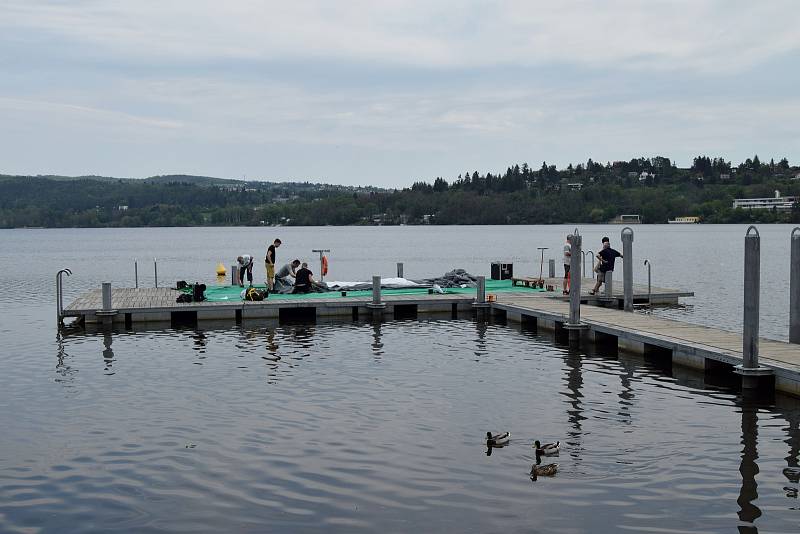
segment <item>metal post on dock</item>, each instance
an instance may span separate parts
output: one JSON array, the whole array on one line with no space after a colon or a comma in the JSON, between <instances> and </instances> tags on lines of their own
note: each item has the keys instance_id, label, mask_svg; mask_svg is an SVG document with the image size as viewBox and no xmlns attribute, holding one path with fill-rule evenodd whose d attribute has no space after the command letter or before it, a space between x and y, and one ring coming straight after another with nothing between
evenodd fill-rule
<instances>
[{"instance_id":1,"label":"metal post on dock","mask_svg":"<svg viewBox=\"0 0 800 534\"><path fill-rule=\"evenodd\" d=\"M158 275L157 264L157 260L158 259L154 258L154 283L156 288L158 288Z\"/></svg>"},{"instance_id":2,"label":"metal post on dock","mask_svg":"<svg viewBox=\"0 0 800 534\"><path fill-rule=\"evenodd\" d=\"M403 262L397 262L397 277L400 278L404 278L404 266Z\"/></svg>"},{"instance_id":3,"label":"metal post on dock","mask_svg":"<svg viewBox=\"0 0 800 534\"><path fill-rule=\"evenodd\" d=\"M104 327L110 327L113 319L112 319L118 312L112 308L112 291L110 282L102 282L101 288L102 304L102 309L95 312L96 316L101 318Z\"/></svg>"},{"instance_id":4,"label":"metal post on dock","mask_svg":"<svg viewBox=\"0 0 800 534\"><path fill-rule=\"evenodd\" d=\"M230 269L231 275L231 285L233 286L237 286L238 284L238 276L239 274L238 263L236 264L232 264Z\"/></svg>"},{"instance_id":5,"label":"metal post on dock","mask_svg":"<svg viewBox=\"0 0 800 534\"><path fill-rule=\"evenodd\" d=\"M759 324L760 302L760 236L756 227L751 225L746 231L744 257L743 350L743 364L735 366L735 372L742 375L742 389L755 389L758 384L758 376L772 373L769 369L759 367Z\"/></svg>"},{"instance_id":6,"label":"metal post on dock","mask_svg":"<svg viewBox=\"0 0 800 534\"><path fill-rule=\"evenodd\" d=\"M112 303L111 282L103 282L101 291L102 295L102 311L110 311L112 308Z\"/></svg>"},{"instance_id":7,"label":"metal post on dock","mask_svg":"<svg viewBox=\"0 0 800 534\"><path fill-rule=\"evenodd\" d=\"M319 254L320 268L319 275L320 273L320 282L324 281L324 277L326 274L327 259L324 253L330 252L330 249L312 249L312 252L315 252Z\"/></svg>"},{"instance_id":8,"label":"metal post on dock","mask_svg":"<svg viewBox=\"0 0 800 534\"><path fill-rule=\"evenodd\" d=\"M472 306L476 311L479 320L483 320L486 316L487 309L490 305L486 300L486 277L480 274L477 278L477 286L476 299Z\"/></svg>"},{"instance_id":9,"label":"metal post on dock","mask_svg":"<svg viewBox=\"0 0 800 534\"><path fill-rule=\"evenodd\" d=\"M570 239L570 273L575 273L574 277L570 275L569 299L569 323L563 326L570 331L570 341L576 341L580 338L579 330L585 327L581 322L580 303L581 305L581 276L577 274L580 270L583 259L583 254L581 250L582 244L582 238L576 227Z\"/></svg>"},{"instance_id":10,"label":"metal post on dock","mask_svg":"<svg viewBox=\"0 0 800 534\"><path fill-rule=\"evenodd\" d=\"M790 274L790 311L789 334L789 342L795 344L800 344L800 227L796 227L792 230L791 237Z\"/></svg>"},{"instance_id":11,"label":"metal post on dock","mask_svg":"<svg viewBox=\"0 0 800 534\"><path fill-rule=\"evenodd\" d=\"M623 246L623 269L624 311L633 312L633 262L632 245L634 238L634 234L633 229L629 227L624 227L621 232L621 238Z\"/></svg>"},{"instance_id":12,"label":"metal post on dock","mask_svg":"<svg viewBox=\"0 0 800 534\"><path fill-rule=\"evenodd\" d=\"M56 278L56 288L57 310L57 324L59 328L63 326L63 320L64 316L63 311L63 284L62 275L66 274L67 276L71 276L72 273L70 269L62 269L58 271Z\"/></svg>"},{"instance_id":13,"label":"metal post on dock","mask_svg":"<svg viewBox=\"0 0 800 534\"><path fill-rule=\"evenodd\" d=\"M604 273L605 297L607 299L613 299L613 271L609 270Z\"/></svg>"},{"instance_id":14,"label":"metal post on dock","mask_svg":"<svg viewBox=\"0 0 800 534\"><path fill-rule=\"evenodd\" d=\"M138 261L135 257L134 261L135 287L137 290L139 286L138 283Z\"/></svg>"},{"instance_id":15,"label":"metal post on dock","mask_svg":"<svg viewBox=\"0 0 800 534\"><path fill-rule=\"evenodd\" d=\"M555 263L555 259L551 258L548 260L549 270L549 278L555 278L556 274Z\"/></svg>"},{"instance_id":16,"label":"metal post on dock","mask_svg":"<svg viewBox=\"0 0 800 534\"><path fill-rule=\"evenodd\" d=\"M648 306L652 309L652 302L651 269L651 265L648 259L644 259L644 264L647 268L648 292Z\"/></svg>"},{"instance_id":17,"label":"metal post on dock","mask_svg":"<svg viewBox=\"0 0 800 534\"><path fill-rule=\"evenodd\" d=\"M385 309L386 305L381 298L381 277L378 275L373 275L372 280L372 301L366 307L373 310L373 318L379 317L381 313L381 310Z\"/></svg>"}]
</instances>

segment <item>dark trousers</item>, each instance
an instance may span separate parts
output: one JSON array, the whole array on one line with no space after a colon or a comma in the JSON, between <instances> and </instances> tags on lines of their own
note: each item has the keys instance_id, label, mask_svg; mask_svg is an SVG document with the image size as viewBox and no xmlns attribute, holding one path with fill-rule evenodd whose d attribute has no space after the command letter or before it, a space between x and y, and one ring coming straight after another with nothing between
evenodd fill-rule
<instances>
[{"instance_id":1,"label":"dark trousers","mask_svg":"<svg viewBox=\"0 0 800 534\"><path fill-rule=\"evenodd\" d=\"M295 285L293 291L293 293L297 294L298 293L308 293L312 290L310 285Z\"/></svg>"},{"instance_id":2,"label":"dark trousers","mask_svg":"<svg viewBox=\"0 0 800 534\"><path fill-rule=\"evenodd\" d=\"M253 264L251 263L247 266L239 266L239 278L243 284L246 275L249 283L252 285L253 279L252 268L253 270Z\"/></svg>"}]
</instances>

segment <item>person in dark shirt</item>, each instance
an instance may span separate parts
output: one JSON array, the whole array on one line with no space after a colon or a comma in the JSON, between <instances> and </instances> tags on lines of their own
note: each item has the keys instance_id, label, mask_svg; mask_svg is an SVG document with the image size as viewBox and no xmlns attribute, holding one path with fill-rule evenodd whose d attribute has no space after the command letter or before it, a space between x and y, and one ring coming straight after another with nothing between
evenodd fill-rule
<instances>
[{"instance_id":1,"label":"person in dark shirt","mask_svg":"<svg viewBox=\"0 0 800 534\"><path fill-rule=\"evenodd\" d=\"M602 242L602 249L597 253L598 265L596 266L597 280L593 289L588 293L594 296L605 281L605 276L607 272L612 271L613 273L615 261L617 257L622 257L622 254L610 247L610 239L607 237L603 237Z\"/></svg>"},{"instance_id":2,"label":"person in dark shirt","mask_svg":"<svg viewBox=\"0 0 800 534\"><path fill-rule=\"evenodd\" d=\"M268 288L271 292L274 288L275 269L276 255L276 250L282 243L280 239L275 239L272 245L268 246L265 258L266 280Z\"/></svg>"},{"instance_id":3,"label":"person in dark shirt","mask_svg":"<svg viewBox=\"0 0 800 534\"><path fill-rule=\"evenodd\" d=\"M299 270L295 274L295 283L293 293L309 293L316 282L313 278L313 273L308 268L308 264L304 262Z\"/></svg>"}]
</instances>

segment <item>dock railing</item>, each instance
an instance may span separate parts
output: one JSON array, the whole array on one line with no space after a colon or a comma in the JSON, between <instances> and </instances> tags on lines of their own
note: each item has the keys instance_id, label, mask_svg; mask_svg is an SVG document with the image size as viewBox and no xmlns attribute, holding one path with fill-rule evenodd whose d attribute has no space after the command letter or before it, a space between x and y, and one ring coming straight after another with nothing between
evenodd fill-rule
<instances>
[{"instance_id":1,"label":"dock railing","mask_svg":"<svg viewBox=\"0 0 800 534\"><path fill-rule=\"evenodd\" d=\"M71 269L66 268L58 271L56 278L56 289L57 311L57 323L59 328L63 326L63 320L64 316L63 309L63 282L62 277L65 273L68 277L72 275Z\"/></svg>"}]
</instances>

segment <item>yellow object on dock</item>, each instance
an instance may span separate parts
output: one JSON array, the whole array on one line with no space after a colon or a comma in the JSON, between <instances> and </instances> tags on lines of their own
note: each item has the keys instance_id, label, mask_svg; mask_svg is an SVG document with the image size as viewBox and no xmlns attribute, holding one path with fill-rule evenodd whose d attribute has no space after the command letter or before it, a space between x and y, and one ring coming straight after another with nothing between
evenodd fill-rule
<instances>
[{"instance_id":1,"label":"yellow object on dock","mask_svg":"<svg viewBox=\"0 0 800 534\"><path fill-rule=\"evenodd\" d=\"M227 274L227 270L223 264L222 262L219 262L216 268L216 274L219 276L224 276Z\"/></svg>"}]
</instances>

